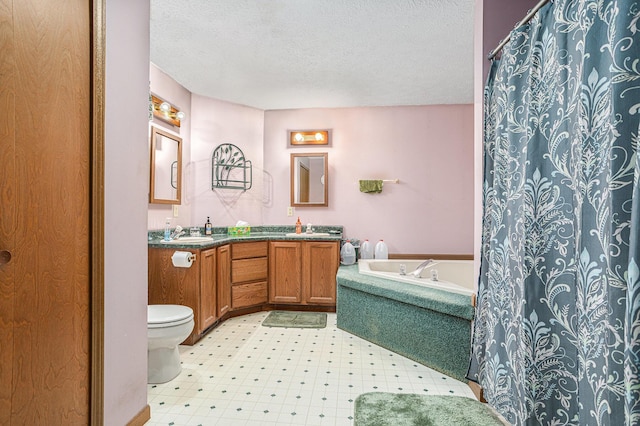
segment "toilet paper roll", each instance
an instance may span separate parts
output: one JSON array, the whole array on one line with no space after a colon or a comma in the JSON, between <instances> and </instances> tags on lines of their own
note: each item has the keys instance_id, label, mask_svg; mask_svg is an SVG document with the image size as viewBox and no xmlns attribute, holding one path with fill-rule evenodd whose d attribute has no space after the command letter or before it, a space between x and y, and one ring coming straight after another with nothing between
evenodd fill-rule
<instances>
[{"instance_id":1,"label":"toilet paper roll","mask_svg":"<svg viewBox=\"0 0 640 426\"><path fill-rule=\"evenodd\" d=\"M193 255L191 252L177 251L171 256L173 266L177 267L188 268L192 266L193 260Z\"/></svg>"}]
</instances>

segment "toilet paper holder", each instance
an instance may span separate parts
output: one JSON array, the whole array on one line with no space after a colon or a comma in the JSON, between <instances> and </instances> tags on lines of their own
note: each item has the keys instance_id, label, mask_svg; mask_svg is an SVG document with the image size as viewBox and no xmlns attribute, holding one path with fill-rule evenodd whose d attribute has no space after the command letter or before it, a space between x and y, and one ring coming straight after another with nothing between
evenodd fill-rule
<instances>
[{"instance_id":1,"label":"toilet paper holder","mask_svg":"<svg viewBox=\"0 0 640 426\"><path fill-rule=\"evenodd\" d=\"M177 251L173 253L171 258L173 266L176 267L189 268L196 259L196 254L194 253L181 251Z\"/></svg>"}]
</instances>

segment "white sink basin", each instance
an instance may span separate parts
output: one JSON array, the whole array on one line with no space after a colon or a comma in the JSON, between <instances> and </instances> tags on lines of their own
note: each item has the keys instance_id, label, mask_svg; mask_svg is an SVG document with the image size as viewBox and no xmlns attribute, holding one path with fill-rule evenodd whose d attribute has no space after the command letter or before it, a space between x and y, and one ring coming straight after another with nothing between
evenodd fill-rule
<instances>
[{"instance_id":1,"label":"white sink basin","mask_svg":"<svg viewBox=\"0 0 640 426\"><path fill-rule=\"evenodd\" d=\"M328 233L324 233L320 232L308 233L304 232L299 234L295 233L287 233L286 236L289 237L326 237L331 235Z\"/></svg>"},{"instance_id":2,"label":"white sink basin","mask_svg":"<svg viewBox=\"0 0 640 426\"><path fill-rule=\"evenodd\" d=\"M211 237L181 237L177 239L169 241L161 240L161 243L170 244L181 244L200 243L213 242L213 238Z\"/></svg>"}]
</instances>

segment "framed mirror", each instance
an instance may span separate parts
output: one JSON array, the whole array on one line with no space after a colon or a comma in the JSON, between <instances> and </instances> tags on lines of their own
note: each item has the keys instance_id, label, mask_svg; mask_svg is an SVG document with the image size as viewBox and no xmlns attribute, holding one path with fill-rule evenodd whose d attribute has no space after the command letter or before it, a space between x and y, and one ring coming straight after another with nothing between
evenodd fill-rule
<instances>
[{"instance_id":1,"label":"framed mirror","mask_svg":"<svg viewBox=\"0 0 640 426\"><path fill-rule=\"evenodd\" d=\"M151 128L150 188L149 202L153 204L181 204L181 199L182 155L182 139L179 137L155 127Z\"/></svg>"},{"instance_id":2,"label":"framed mirror","mask_svg":"<svg viewBox=\"0 0 640 426\"><path fill-rule=\"evenodd\" d=\"M290 170L291 176L291 207L324 207L328 206L328 153L293 153L291 156Z\"/></svg>"}]
</instances>

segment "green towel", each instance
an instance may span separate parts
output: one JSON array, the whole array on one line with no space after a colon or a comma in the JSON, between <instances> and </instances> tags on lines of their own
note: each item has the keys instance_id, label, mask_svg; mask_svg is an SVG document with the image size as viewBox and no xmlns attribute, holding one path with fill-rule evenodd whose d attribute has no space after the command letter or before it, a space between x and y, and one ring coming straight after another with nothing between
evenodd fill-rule
<instances>
[{"instance_id":1,"label":"green towel","mask_svg":"<svg viewBox=\"0 0 640 426\"><path fill-rule=\"evenodd\" d=\"M364 193L381 193L383 186L383 180L359 180L360 191Z\"/></svg>"}]
</instances>

